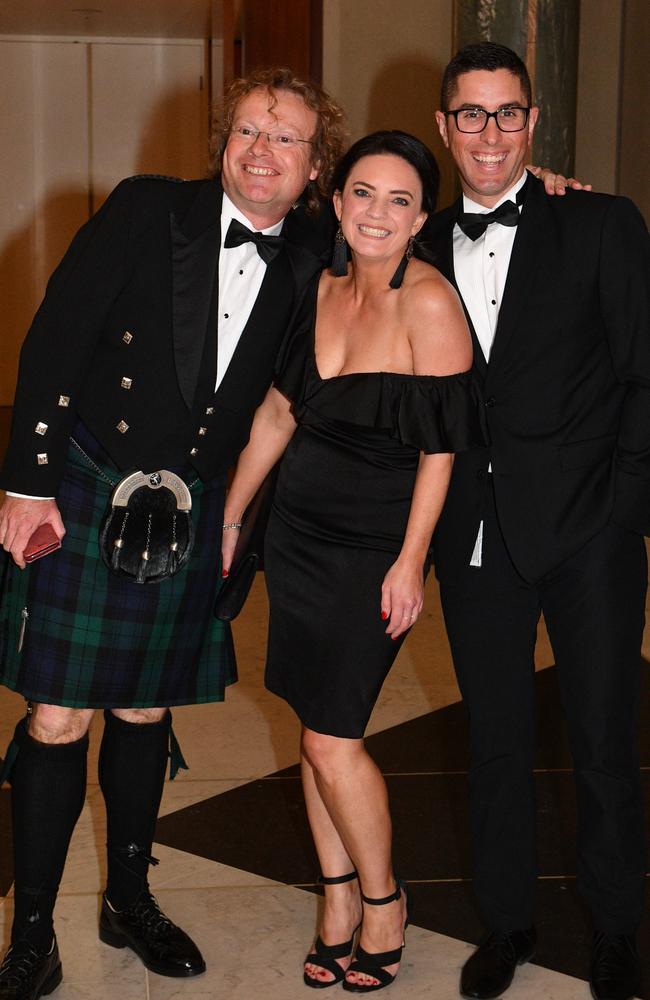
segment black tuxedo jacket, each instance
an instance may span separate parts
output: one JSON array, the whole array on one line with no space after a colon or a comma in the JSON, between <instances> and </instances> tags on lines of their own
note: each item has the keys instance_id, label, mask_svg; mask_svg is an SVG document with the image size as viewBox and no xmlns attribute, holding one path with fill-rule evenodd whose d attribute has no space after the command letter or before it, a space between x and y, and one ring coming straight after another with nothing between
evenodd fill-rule
<instances>
[{"instance_id":1,"label":"black tuxedo jacket","mask_svg":"<svg viewBox=\"0 0 650 1000\"><path fill-rule=\"evenodd\" d=\"M217 180L182 182L167 178L135 177L120 183L96 215L79 231L49 283L45 297L25 341L21 354L11 439L0 479L1 488L30 495L55 496L65 465L69 434L79 416L121 470L151 469L191 462L204 480L230 467L247 441L252 418L271 381L277 352L307 280L323 264L318 254L323 241L312 239L314 253L305 246L314 227L300 206L292 211L284 224L285 248L267 268L258 298L224 378L215 394L217 336L218 266L222 188Z\"/></svg>"},{"instance_id":2,"label":"black tuxedo jacket","mask_svg":"<svg viewBox=\"0 0 650 1000\"><path fill-rule=\"evenodd\" d=\"M516 235L492 350L487 364L473 330L474 368L483 391L490 447L457 455L447 500L435 534L434 547L438 575L443 581L457 579L469 564L486 498L488 464L492 462L494 491L502 533L514 565L525 580L534 583L582 547L612 519L635 532L650 535L650 415L649 242L645 223L628 199L571 191L563 198L546 196L542 183L530 177ZM452 233L460 202L430 220L427 235L441 270L454 283Z\"/></svg>"}]
</instances>

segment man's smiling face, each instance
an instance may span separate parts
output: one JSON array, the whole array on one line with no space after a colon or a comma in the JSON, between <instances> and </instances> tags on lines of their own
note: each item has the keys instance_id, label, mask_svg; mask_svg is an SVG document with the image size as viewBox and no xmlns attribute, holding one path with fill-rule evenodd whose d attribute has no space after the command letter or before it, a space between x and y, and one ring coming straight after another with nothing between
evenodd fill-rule
<instances>
[{"instance_id":1,"label":"man's smiling face","mask_svg":"<svg viewBox=\"0 0 650 1000\"><path fill-rule=\"evenodd\" d=\"M312 161L312 146L306 142L299 142L285 147L276 142L269 144L268 137L261 130L309 140L315 132L317 121L316 113L308 108L300 96L289 91L278 90L271 95L265 88L258 88L239 101L234 112L232 124L233 128L245 127L261 133L254 140L236 133L229 136L222 156L221 177L224 189L231 200L257 228L266 228L282 219L303 192L309 180L315 179L319 171Z\"/></svg>"},{"instance_id":2,"label":"man's smiling face","mask_svg":"<svg viewBox=\"0 0 650 1000\"><path fill-rule=\"evenodd\" d=\"M450 150L460 174L463 191L469 198L490 208L521 178L538 114L538 108L534 107L530 110L527 126L520 132L501 132L494 119L490 118L484 130L479 133L464 133L459 131L453 117L438 110L436 117L443 142ZM490 112L512 105L526 107L527 103L520 80L506 68L493 71L475 69L457 77L455 92L451 95L449 111L467 107L478 107Z\"/></svg>"}]
</instances>

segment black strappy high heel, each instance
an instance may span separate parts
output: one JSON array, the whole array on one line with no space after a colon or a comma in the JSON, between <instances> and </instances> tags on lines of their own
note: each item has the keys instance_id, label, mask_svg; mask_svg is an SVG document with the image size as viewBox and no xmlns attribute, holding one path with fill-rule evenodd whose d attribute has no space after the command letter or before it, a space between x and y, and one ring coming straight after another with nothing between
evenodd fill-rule
<instances>
[{"instance_id":1,"label":"black strappy high heel","mask_svg":"<svg viewBox=\"0 0 650 1000\"><path fill-rule=\"evenodd\" d=\"M305 985L317 989L326 988L335 985L343 980L346 972L335 960L345 958L352 954L354 945L354 939L359 928L358 926L349 940L343 943L334 945L328 945L324 943L319 935L316 939L313 951L307 955L305 962L321 967L332 974L335 977L327 982L310 977L305 970L303 977ZM341 884L355 879L359 876L355 870L345 875L336 877L330 877L319 876L319 883L325 885L332 885Z\"/></svg>"},{"instance_id":2,"label":"black strappy high heel","mask_svg":"<svg viewBox=\"0 0 650 1000\"><path fill-rule=\"evenodd\" d=\"M393 975L387 972L385 967L400 962L405 942L404 938L402 945L394 950L382 953L370 953L358 945L355 958L346 972L360 973L377 979L379 983L371 984L351 983L343 976L343 989L350 992L361 993L367 993L379 990L389 985L395 980L397 973ZM396 889L393 894L379 899L366 897L363 893L361 897L364 903L372 905L385 905L399 900L403 891L406 899L406 918L404 924L404 932L411 920L411 897L405 882L396 876Z\"/></svg>"}]
</instances>

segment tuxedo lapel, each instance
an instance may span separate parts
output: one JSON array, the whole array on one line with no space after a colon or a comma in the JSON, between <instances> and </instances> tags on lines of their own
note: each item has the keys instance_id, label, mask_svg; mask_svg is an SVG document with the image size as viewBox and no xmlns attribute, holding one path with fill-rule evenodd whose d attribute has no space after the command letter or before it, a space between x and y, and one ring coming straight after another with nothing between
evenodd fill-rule
<instances>
[{"instance_id":1,"label":"tuxedo lapel","mask_svg":"<svg viewBox=\"0 0 650 1000\"><path fill-rule=\"evenodd\" d=\"M529 296L529 289L536 276L537 265L542 249L547 223L544 218L545 212L545 197L540 191L541 183L529 177L525 197L510 260L505 287L489 362L491 371L498 366L515 331L523 327L525 318L522 314Z\"/></svg>"},{"instance_id":2,"label":"tuxedo lapel","mask_svg":"<svg viewBox=\"0 0 650 1000\"><path fill-rule=\"evenodd\" d=\"M310 250L286 242L286 248L287 259L291 268L296 288L304 288L316 272L321 270L328 264L331 254L327 249L324 256L318 256Z\"/></svg>"},{"instance_id":3,"label":"tuxedo lapel","mask_svg":"<svg viewBox=\"0 0 650 1000\"><path fill-rule=\"evenodd\" d=\"M172 312L174 360L180 390L188 410L192 408L199 380L216 380L216 344L218 288L218 260L220 244L220 223L222 188L217 181L206 182L199 191L185 218L179 220L174 213L170 213L170 225L172 256Z\"/></svg>"}]
</instances>

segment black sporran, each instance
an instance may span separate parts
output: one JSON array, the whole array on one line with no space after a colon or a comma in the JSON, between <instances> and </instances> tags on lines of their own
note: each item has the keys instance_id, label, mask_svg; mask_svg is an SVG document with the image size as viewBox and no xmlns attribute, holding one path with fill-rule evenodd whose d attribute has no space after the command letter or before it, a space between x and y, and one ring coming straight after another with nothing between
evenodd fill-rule
<instances>
[{"instance_id":1,"label":"black sporran","mask_svg":"<svg viewBox=\"0 0 650 1000\"><path fill-rule=\"evenodd\" d=\"M188 561L194 542L194 533L191 511L192 502L189 489L181 478L167 469L151 473L135 472L121 480L116 486L100 529L99 544L102 559L110 570L128 577L139 583L157 583L177 573Z\"/></svg>"}]
</instances>

